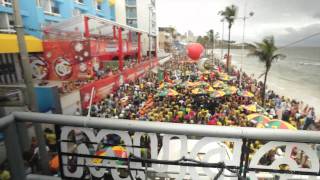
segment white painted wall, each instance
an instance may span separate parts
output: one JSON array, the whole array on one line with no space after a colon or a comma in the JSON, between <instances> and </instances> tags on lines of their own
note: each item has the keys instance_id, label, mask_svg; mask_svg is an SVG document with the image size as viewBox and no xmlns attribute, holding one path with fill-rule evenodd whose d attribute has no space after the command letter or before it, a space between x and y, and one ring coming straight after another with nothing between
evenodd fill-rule
<instances>
[{"instance_id":1,"label":"white painted wall","mask_svg":"<svg viewBox=\"0 0 320 180\"><path fill-rule=\"evenodd\" d=\"M76 90L68 94L64 95L61 96L60 100L61 102L62 114L67 115L74 115L75 112L78 107L81 111L80 104L80 91L78 90Z\"/></svg>"},{"instance_id":2,"label":"white painted wall","mask_svg":"<svg viewBox=\"0 0 320 180\"><path fill-rule=\"evenodd\" d=\"M149 14L151 15L151 20L153 19L156 23L156 14L152 15L152 13L149 13L149 6L151 4L151 0L136 0L137 12L137 23L138 27L137 28L147 32L149 32L149 22L153 22L149 20ZM116 20L117 22L122 24L126 24L126 4L125 0L116 0L115 8ZM149 39L147 34L143 34L141 38L142 44L142 55L146 55L148 50L149 50ZM157 26L152 28L152 24L151 26L151 31L152 35L156 35L157 33ZM157 7L153 7L153 11L155 12Z\"/></svg>"},{"instance_id":3,"label":"white painted wall","mask_svg":"<svg viewBox=\"0 0 320 180\"><path fill-rule=\"evenodd\" d=\"M116 22L120 23L121 24L126 24L126 11L125 0L116 0L115 6L115 10Z\"/></svg>"},{"instance_id":4,"label":"white painted wall","mask_svg":"<svg viewBox=\"0 0 320 180\"><path fill-rule=\"evenodd\" d=\"M152 13L149 12L149 5L151 4L151 0L137 0L137 17L138 29L141 29L147 32L149 32L149 30L150 18L156 20L156 16L152 16ZM149 39L147 34L143 34L142 39L142 43L143 45L142 50L142 54L145 55L146 55L149 48ZM157 31L157 27L154 28L153 29L151 25L151 33L152 35L156 35ZM153 7L154 10L152 11L156 11L156 7ZM150 16L151 15L151 18Z\"/></svg>"}]
</instances>

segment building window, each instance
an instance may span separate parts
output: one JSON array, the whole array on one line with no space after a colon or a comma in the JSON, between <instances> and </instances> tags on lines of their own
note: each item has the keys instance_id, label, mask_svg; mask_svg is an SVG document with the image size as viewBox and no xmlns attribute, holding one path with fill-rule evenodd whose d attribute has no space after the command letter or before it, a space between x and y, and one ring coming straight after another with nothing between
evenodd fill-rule
<instances>
[{"instance_id":1,"label":"building window","mask_svg":"<svg viewBox=\"0 0 320 180\"><path fill-rule=\"evenodd\" d=\"M127 19L127 25L133 27L137 28L137 20L135 19Z\"/></svg>"},{"instance_id":2,"label":"building window","mask_svg":"<svg viewBox=\"0 0 320 180\"><path fill-rule=\"evenodd\" d=\"M6 7L12 7L12 0L0 0L0 4Z\"/></svg>"},{"instance_id":3,"label":"building window","mask_svg":"<svg viewBox=\"0 0 320 180\"><path fill-rule=\"evenodd\" d=\"M84 0L75 0L75 2L80 4L84 4Z\"/></svg>"},{"instance_id":4,"label":"building window","mask_svg":"<svg viewBox=\"0 0 320 180\"><path fill-rule=\"evenodd\" d=\"M53 0L50 0L51 4L51 12L56 14L60 14L59 8L59 4Z\"/></svg>"},{"instance_id":5,"label":"building window","mask_svg":"<svg viewBox=\"0 0 320 180\"><path fill-rule=\"evenodd\" d=\"M126 0L126 5L129 6L136 6L136 0Z\"/></svg>"},{"instance_id":6,"label":"building window","mask_svg":"<svg viewBox=\"0 0 320 180\"><path fill-rule=\"evenodd\" d=\"M152 4L154 8L155 6L155 0L151 0L151 4Z\"/></svg>"},{"instance_id":7,"label":"building window","mask_svg":"<svg viewBox=\"0 0 320 180\"><path fill-rule=\"evenodd\" d=\"M14 19L12 14L8 14L8 19L9 29L14 29Z\"/></svg>"},{"instance_id":8,"label":"building window","mask_svg":"<svg viewBox=\"0 0 320 180\"><path fill-rule=\"evenodd\" d=\"M126 14L127 18L133 19L137 18L137 9L133 7L127 7L126 10Z\"/></svg>"},{"instance_id":9,"label":"building window","mask_svg":"<svg viewBox=\"0 0 320 180\"><path fill-rule=\"evenodd\" d=\"M59 6L58 2L57 2L53 0L39 0L38 2L40 7L42 7L45 13L52 15L56 15L60 14Z\"/></svg>"},{"instance_id":10,"label":"building window","mask_svg":"<svg viewBox=\"0 0 320 180\"><path fill-rule=\"evenodd\" d=\"M0 31L3 32L14 32L14 21L13 16L12 14L4 13L0 13Z\"/></svg>"},{"instance_id":11,"label":"building window","mask_svg":"<svg viewBox=\"0 0 320 180\"><path fill-rule=\"evenodd\" d=\"M102 0L95 0L95 4L96 10L102 10Z\"/></svg>"}]
</instances>

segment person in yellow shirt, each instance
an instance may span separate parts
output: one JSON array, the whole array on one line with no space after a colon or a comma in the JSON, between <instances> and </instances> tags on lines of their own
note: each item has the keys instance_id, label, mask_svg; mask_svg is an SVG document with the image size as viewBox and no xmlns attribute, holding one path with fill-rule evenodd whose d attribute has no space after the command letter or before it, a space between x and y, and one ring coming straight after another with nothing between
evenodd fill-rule
<instances>
[{"instance_id":1,"label":"person in yellow shirt","mask_svg":"<svg viewBox=\"0 0 320 180\"><path fill-rule=\"evenodd\" d=\"M54 131L48 128L46 128L45 131L45 136L47 144L49 148L52 152L55 152L56 150L56 136L54 132L52 132Z\"/></svg>"},{"instance_id":2,"label":"person in yellow shirt","mask_svg":"<svg viewBox=\"0 0 320 180\"><path fill-rule=\"evenodd\" d=\"M171 111L168 112L169 121L172 122L173 118L172 120L173 116L173 112Z\"/></svg>"},{"instance_id":3,"label":"person in yellow shirt","mask_svg":"<svg viewBox=\"0 0 320 180\"><path fill-rule=\"evenodd\" d=\"M0 171L0 180L10 180L11 178L10 172L8 170L1 168Z\"/></svg>"},{"instance_id":4,"label":"person in yellow shirt","mask_svg":"<svg viewBox=\"0 0 320 180\"><path fill-rule=\"evenodd\" d=\"M177 116L178 116L180 122L184 121L183 120L184 114L184 112L180 110L180 111L177 112Z\"/></svg>"}]
</instances>

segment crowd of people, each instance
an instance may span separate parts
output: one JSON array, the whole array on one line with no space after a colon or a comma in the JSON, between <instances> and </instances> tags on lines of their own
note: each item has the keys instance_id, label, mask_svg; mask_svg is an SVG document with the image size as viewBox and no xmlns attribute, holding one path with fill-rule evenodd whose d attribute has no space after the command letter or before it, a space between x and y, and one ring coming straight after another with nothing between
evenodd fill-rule
<instances>
[{"instance_id":1,"label":"crowd of people","mask_svg":"<svg viewBox=\"0 0 320 180\"><path fill-rule=\"evenodd\" d=\"M109 95L103 100L92 105L91 110L91 116L96 117L125 119L147 121L154 121L180 123L201 124L207 125L228 126L257 127L257 123L247 120L247 116L257 112L271 119L278 119L287 122L297 129L304 130L317 130L319 125L319 120L316 119L315 109L299 101L278 95L273 90L267 90L265 97L265 106L261 108L262 102L261 96L263 88L263 83L256 80L244 72L239 91L249 91L255 96L247 97L242 96L237 93L227 95L216 98L212 98L207 94L192 94L192 87L186 87L186 82L205 82L211 86L219 79L219 75L223 73L223 66L210 67L200 72L198 65L183 60L179 62L175 61L170 61L161 66L163 73L159 73L149 72L142 78L121 85L115 93ZM295 148L291 155L302 167L310 167L310 161L304 152ZM271 151L261 160L263 164L270 164L274 159L283 155L284 149L278 148ZM223 82L228 86L239 86L239 71L233 69L230 80ZM255 152L265 142L256 141L251 144L250 152ZM177 94L160 95L163 89L173 89ZM253 111L244 107L251 105L256 105L258 110ZM287 169L287 166L281 166L281 169Z\"/></svg>"},{"instance_id":2,"label":"crowd of people","mask_svg":"<svg viewBox=\"0 0 320 180\"><path fill-rule=\"evenodd\" d=\"M44 172L45 169L41 165L43 160L40 155L39 149L39 145L37 140L36 137L32 137L29 149L23 152L23 156L25 172L26 175L34 173L37 173ZM44 131L44 135L46 146L46 151L48 152L49 164L48 166L49 168L50 173L55 174L59 173L59 162L57 150L57 143L56 136L55 132L51 129L49 128L45 128ZM9 180L11 179L11 175L9 170L9 166L7 161L5 161L0 164L0 179L3 180Z\"/></svg>"},{"instance_id":3,"label":"crowd of people","mask_svg":"<svg viewBox=\"0 0 320 180\"><path fill-rule=\"evenodd\" d=\"M174 61L169 61L161 67L164 71L162 79L159 74L151 72L147 73L144 77L121 85L115 93L109 95L103 100L92 105L91 110L91 116L98 117L115 118L137 120L156 121L182 123L204 124L234 126L252 126L255 125L246 120L246 116L251 113L255 113L243 108L243 105L248 105L252 104L261 105L262 101L261 92L263 89L263 84L244 73L240 89L243 91L249 91L253 93L255 97L244 97L237 94L228 95L217 98L208 98L208 94L193 94L190 88L183 85L187 82L193 82L202 81L211 85L219 79L219 73L222 73L222 67L217 67L215 71L210 71L205 73L201 72L196 64L187 62L177 63ZM312 129L317 128L318 122L316 119L314 108L304 104L304 103L281 96L270 90L266 94L265 107L261 108L263 114L273 119L279 119L288 122L298 129ZM172 89L178 93L177 95L158 96L160 92L164 89L160 87L164 85L169 86L164 88ZM238 86L238 77L230 80L225 83L229 86ZM230 76L239 77L239 72L234 70Z\"/></svg>"},{"instance_id":4,"label":"crowd of people","mask_svg":"<svg viewBox=\"0 0 320 180\"><path fill-rule=\"evenodd\" d=\"M229 78L224 80L224 86L233 87L239 87L238 91L246 91L251 92L254 96L247 97L237 93L232 93L216 97L211 97L209 93L192 93L196 86L188 85L188 83L202 82L204 84L201 88L206 90L206 86L210 87L214 87L214 83L221 80L223 73L224 66L206 64L204 69L200 69L197 64L186 60L185 58L180 58L173 61L169 61L160 66L157 73L151 71L146 73L143 78L139 78L134 81L123 83L114 93L107 95L104 99L91 105L91 117L95 117L136 120L145 121L153 121L179 123L200 124L207 125L228 126L254 127L258 124L247 120L247 116L257 112L272 119L277 119L282 120L290 124L297 129L310 130L314 130L318 129L319 121L316 117L315 109L299 101L278 95L271 90L267 91L265 97L265 106L261 108L262 100L261 96L263 88L263 83L256 80L243 72L242 80L239 84L239 72L235 69L231 72ZM29 152L25 152L24 157L28 173L41 171L38 143L35 138L33 138ZM50 154L51 159L50 165L52 173L57 173L59 167L58 157L56 151L56 139L54 131L50 129L45 129L45 135L47 146L47 150ZM310 161L304 153L296 148L291 154L292 158L296 160L302 167L310 167ZM284 149L279 148L271 151L261 159L261 164L270 164L276 158L284 154ZM250 151L255 152L265 142L255 141L251 145ZM9 177L8 171L4 168L0 168L0 176ZM257 110L246 109L245 106L253 105L257 107ZM81 112L86 116L88 112L88 109ZM216 86L215 91L223 88ZM76 86L79 84L75 83L71 86ZM281 169L287 169L284 165ZM77 115L81 115L78 111Z\"/></svg>"}]
</instances>

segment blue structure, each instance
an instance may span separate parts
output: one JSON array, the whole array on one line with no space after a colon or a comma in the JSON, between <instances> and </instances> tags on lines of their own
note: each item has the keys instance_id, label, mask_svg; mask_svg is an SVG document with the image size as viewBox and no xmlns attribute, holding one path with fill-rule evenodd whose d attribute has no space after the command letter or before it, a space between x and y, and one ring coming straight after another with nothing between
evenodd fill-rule
<instances>
[{"instance_id":1,"label":"blue structure","mask_svg":"<svg viewBox=\"0 0 320 180\"><path fill-rule=\"evenodd\" d=\"M82 14L89 14L97 16L111 20L115 20L115 14L114 5L110 5L109 0L19 0L20 2L21 13L23 20L25 28L26 33L41 38L42 36L42 27L48 24L58 22L65 19ZM2 22L0 22L0 29L4 30L3 24L7 23L3 21L7 21L8 27L13 28L12 14L13 12L12 7L11 0L0 0L0 19L2 19Z\"/></svg>"}]
</instances>

